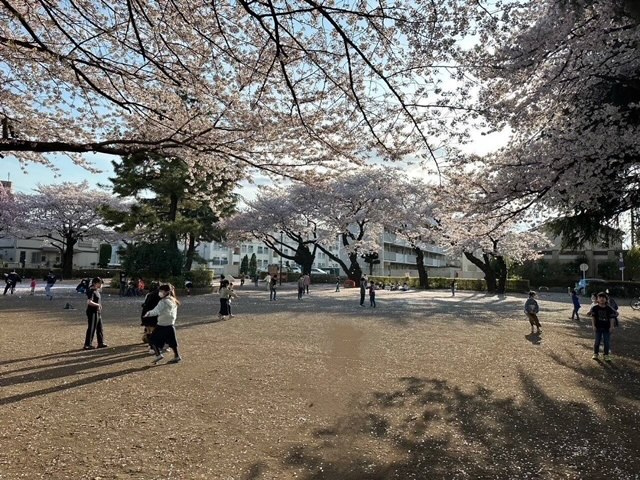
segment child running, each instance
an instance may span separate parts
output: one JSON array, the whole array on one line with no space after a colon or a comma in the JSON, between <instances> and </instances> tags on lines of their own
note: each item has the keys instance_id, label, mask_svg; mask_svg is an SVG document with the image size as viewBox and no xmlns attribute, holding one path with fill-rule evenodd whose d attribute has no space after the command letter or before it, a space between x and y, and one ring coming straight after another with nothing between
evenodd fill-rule
<instances>
[{"instance_id":1,"label":"child running","mask_svg":"<svg viewBox=\"0 0 640 480\"><path fill-rule=\"evenodd\" d=\"M604 342L604 361L611 361L610 350L610 331L614 323L617 314L613 308L608 305L608 294L601 292L596 295L597 303L590 310L589 315L592 319L592 326L595 332L594 353L592 357L595 361L599 359L599 351L600 343Z\"/></svg>"},{"instance_id":2,"label":"child running","mask_svg":"<svg viewBox=\"0 0 640 480\"><path fill-rule=\"evenodd\" d=\"M175 323L177 316L177 309L180 303L175 294L174 287L170 284L163 284L158 289L158 294L160 300L156 307L145 313L145 317L157 316L158 320L152 335L150 344L154 350L156 356L153 363L157 363L164 358L161 351L162 347L166 344L174 351L174 358L167 363L180 363L182 359L179 353L175 327Z\"/></svg>"},{"instance_id":3,"label":"child running","mask_svg":"<svg viewBox=\"0 0 640 480\"><path fill-rule=\"evenodd\" d=\"M538 334L542 333L541 330L541 326L537 315L539 311L539 307L537 302L535 299L536 293L532 291L529 292L529 297L525 303L524 308L525 313L529 320L531 327L531 334L535 333L534 332L534 325L537 329L536 333Z\"/></svg>"},{"instance_id":4,"label":"child running","mask_svg":"<svg viewBox=\"0 0 640 480\"><path fill-rule=\"evenodd\" d=\"M580 321L579 314L578 312L581 307L579 297L575 289L575 288L570 290L570 293L573 305L572 317L570 318L573 320Z\"/></svg>"}]
</instances>

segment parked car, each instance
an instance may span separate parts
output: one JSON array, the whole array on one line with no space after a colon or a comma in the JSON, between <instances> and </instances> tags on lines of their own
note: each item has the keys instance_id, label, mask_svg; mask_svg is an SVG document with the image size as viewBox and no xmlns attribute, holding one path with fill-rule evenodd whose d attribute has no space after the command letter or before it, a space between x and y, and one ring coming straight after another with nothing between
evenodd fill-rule
<instances>
[{"instance_id":1,"label":"parked car","mask_svg":"<svg viewBox=\"0 0 640 480\"><path fill-rule=\"evenodd\" d=\"M298 274L302 273L301 268L299 267L288 267L288 272L290 273L294 273Z\"/></svg>"},{"instance_id":2,"label":"parked car","mask_svg":"<svg viewBox=\"0 0 640 480\"><path fill-rule=\"evenodd\" d=\"M579 294L584 295L586 294L586 290L588 286L591 282L603 282L606 280L595 278L583 278L585 279L580 279L576 284L576 290Z\"/></svg>"},{"instance_id":3,"label":"parked car","mask_svg":"<svg viewBox=\"0 0 640 480\"><path fill-rule=\"evenodd\" d=\"M328 275L328 272L325 271L319 268L312 268L311 270L311 274L320 275Z\"/></svg>"}]
</instances>

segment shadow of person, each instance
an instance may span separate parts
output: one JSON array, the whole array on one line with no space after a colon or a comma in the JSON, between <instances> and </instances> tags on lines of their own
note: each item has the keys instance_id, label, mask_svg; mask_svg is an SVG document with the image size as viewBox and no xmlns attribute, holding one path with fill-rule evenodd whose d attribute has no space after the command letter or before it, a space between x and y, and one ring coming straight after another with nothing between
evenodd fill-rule
<instances>
[{"instance_id":1,"label":"shadow of person","mask_svg":"<svg viewBox=\"0 0 640 480\"><path fill-rule=\"evenodd\" d=\"M532 333L525 335L525 339L526 339L534 345L540 345L541 343L541 338L540 334L536 333Z\"/></svg>"}]
</instances>

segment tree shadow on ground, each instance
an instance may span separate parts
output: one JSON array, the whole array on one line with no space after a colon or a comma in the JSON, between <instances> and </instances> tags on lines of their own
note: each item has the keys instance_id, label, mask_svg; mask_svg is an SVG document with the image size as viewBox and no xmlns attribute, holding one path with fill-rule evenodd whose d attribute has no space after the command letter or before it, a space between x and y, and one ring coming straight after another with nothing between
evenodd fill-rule
<instances>
[{"instance_id":1,"label":"tree shadow on ground","mask_svg":"<svg viewBox=\"0 0 640 480\"><path fill-rule=\"evenodd\" d=\"M528 374L519 371L523 400L500 397L498 393L479 386L468 392L443 380L409 377L400 379L400 387L395 391L373 393L353 407L353 412L330 426L314 430L311 442L291 446L283 456L282 467L303 480L368 480L450 478L460 479L567 478L605 478L628 479L637 478L640 462L636 454L640 446L635 419L639 413L637 407L621 408L623 403L609 396L609 402L619 408L619 415L597 414L589 402L552 399ZM591 390L596 396L603 397L611 394L596 385Z\"/></svg>"},{"instance_id":2,"label":"tree shadow on ground","mask_svg":"<svg viewBox=\"0 0 640 480\"><path fill-rule=\"evenodd\" d=\"M125 345L101 350L83 351L81 356L69 356L67 351L60 354L63 360L52 363L33 365L22 367L9 371L4 371L0 383L6 394L6 388L26 384L36 385L40 382L47 381L61 381L63 382L46 388L24 392L0 398L0 405L10 404L25 399L65 390L92 383L148 369L151 365L97 374L71 381L67 381L67 377L85 375L95 369L142 358L148 357L148 352L131 351L139 345ZM46 359L56 359L55 355L47 355ZM40 361L43 357L32 357ZM31 360L21 359L26 362Z\"/></svg>"}]
</instances>

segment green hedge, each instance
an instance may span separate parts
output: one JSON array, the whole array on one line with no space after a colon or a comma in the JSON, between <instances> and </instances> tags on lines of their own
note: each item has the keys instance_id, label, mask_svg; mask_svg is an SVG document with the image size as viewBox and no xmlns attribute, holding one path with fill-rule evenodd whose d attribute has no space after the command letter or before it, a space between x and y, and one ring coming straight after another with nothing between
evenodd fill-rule
<instances>
[{"instance_id":1,"label":"green hedge","mask_svg":"<svg viewBox=\"0 0 640 480\"><path fill-rule=\"evenodd\" d=\"M187 280L191 280L194 288L210 288L213 282L214 272L210 270L201 269L185 272L183 275L175 277L170 277L166 279L155 279L146 277L142 277L148 287L151 281L158 281L161 283L170 283L176 287L176 289L184 289L185 281ZM119 290L120 284L119 275L114 275L111 279L109 287Z\"/></svg>"},{"instance_id":2,"label":"green hedge","mask_svg":"<svg viewBox=\"0 0 640 480\"><path fill-rule=\"evenodd\" d=\"M408 278L406 277L380 277L372 276L368 279L377 283L382 283L389 285L397 282L400 286L406 281L412 289L420 289L419 278L415 277ZM457 290L482 291L486 291L486 283L484 279L479 279L457 278L456 283ZM530 291L530 285L528 280L520 279L507 279L506 291L511 292L515 292L520 293ZM434 289L450 289L452 279L443 277L429 277L429 288Z\"/></svg>"},{"instance_id":3,"label":"green hedge","mask_svg":"<svg viewBox=\"0 0 640 480\"><path fill-rule=\"evenodd\" d=\"M603 281L596 281L590 280L586 290L586 295L589 296L609 289L609 293L614 297L630 298L635 297L640 297L640 282L622 281L617 280Z\"/></svg>"}]
</instances>

